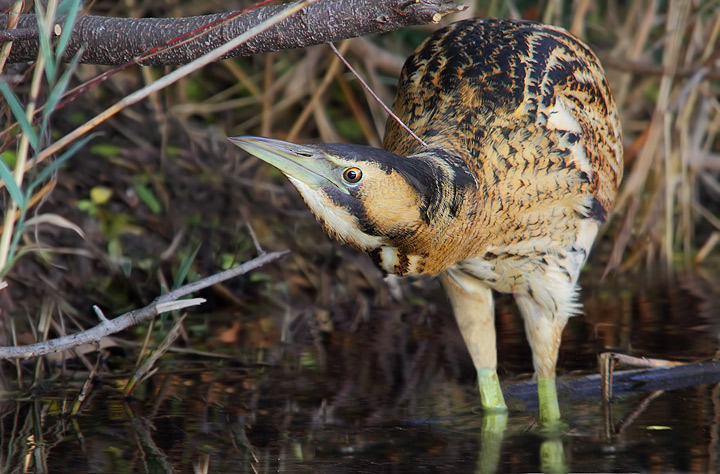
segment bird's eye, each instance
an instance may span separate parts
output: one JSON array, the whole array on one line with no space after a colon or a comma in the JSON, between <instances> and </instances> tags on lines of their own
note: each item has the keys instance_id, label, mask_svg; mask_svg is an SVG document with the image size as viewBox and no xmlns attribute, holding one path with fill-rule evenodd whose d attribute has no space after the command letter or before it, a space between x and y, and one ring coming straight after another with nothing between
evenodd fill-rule
<instances>
[{"instance_id":1,"label":"bird's eye","mask_svg":"<svg viewBox=\"0 0 720 474\"><path fill-rule=\"evenodd\" d=\"M346 169L343 173L343 179L347 182L353 184L357 183L361 180L362 176L362 171L356 167Z\"/></svg>"}]
</instances>

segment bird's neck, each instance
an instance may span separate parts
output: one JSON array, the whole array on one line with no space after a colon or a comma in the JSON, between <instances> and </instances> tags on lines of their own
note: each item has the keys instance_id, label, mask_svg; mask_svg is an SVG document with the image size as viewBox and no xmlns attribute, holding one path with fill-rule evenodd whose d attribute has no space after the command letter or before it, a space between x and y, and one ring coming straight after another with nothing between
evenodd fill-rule
<instances>
[{"instance_id":1,"label":"bird's neck","mask_svg":"<svg viewBox=\"0 0 720 474\"><path fill-rule=\"evenodd\" d=\"M387 272L401 275L414 274L436 274L467 258L463 251L474 246L466 244L468 240L477 240L475 225L477 215L482 204L478 199L478 177L471 163L467 161L466 154L454 147L430 147L408 158L424 161L433 170L432 178L423 180L422 198L420 212L420 218L412 232L405 232L387 236L388 245L369 252L378 266Z\"/></svg>"}]
</instances>

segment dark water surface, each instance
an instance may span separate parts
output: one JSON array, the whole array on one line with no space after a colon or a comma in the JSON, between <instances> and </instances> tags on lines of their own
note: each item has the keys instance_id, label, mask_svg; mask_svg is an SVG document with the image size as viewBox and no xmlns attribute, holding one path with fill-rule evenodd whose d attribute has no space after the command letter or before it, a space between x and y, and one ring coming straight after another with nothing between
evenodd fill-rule
<instances>
[{"instance_id":1,"label":"dark water surface","mask_svg":"<svg viewBox=\"0 0 720 474\"><path fill-rule=\"evenodd\" d=\"M521 472L563 470L583 472L720 472L720 385L707 384L681 389L646 393L640 388L605 405L597 398L574 398L561 393L561 408L568 428L560 435L543 434L536 424L532 403L511 399L509 416L505 420L481 415L471 364L449 314L441 310L433 314L380 314L350 328L339 325L331 332L247 353L239 360L168 355L132 400L123 400L117 387L123 387L125 379L106 375L91 391L78 417L63 415L77 396L77 390L58 391L52 383L34 390L35 396L6 396L1 403L1 472L313 472L330 473L381 472ZM641 284L628 291L627 283L587 285L583 293L586 316L573 319L565 332L559 366L562 381L570 381L596 371L596 355L605 350L684 361L711 360L717 351L720 332L720 300L717 284L708 278L686 277L667 285ZM508 300L497 304L501 377L510 384L529 378L530 359L519 320Z\"/></svg>"}]
</instances>

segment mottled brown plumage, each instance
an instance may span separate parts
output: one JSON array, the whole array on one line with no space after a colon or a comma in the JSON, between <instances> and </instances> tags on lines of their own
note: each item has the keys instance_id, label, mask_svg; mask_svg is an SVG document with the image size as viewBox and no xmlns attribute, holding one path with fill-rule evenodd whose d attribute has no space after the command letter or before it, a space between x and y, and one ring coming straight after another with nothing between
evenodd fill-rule
<instances>
[{"instance_id":1,"label":"mottled brown plumage","mask_svg":"<svg viewBox=\"0 0 720 474\"><path fill-rule=\"evenodd\" d=\"M622 176L622 152L616 108L598 60L586 46L559 28L513 20L474 19L459 22L433 33L404 64L393 112L429 145L424 147L392 120L388 121L383 151L358 145L324 144L302 146L272 140L240 137L233 140L241 147L280 168L296 186L319 221L330 235L368 252L377 265L387 273L439 275L453 307L458 323L478 372L482 403L488 409L505 409L497 378L492 290L514 294L522 314L538 380L541 421L551 424L560 419L554 380L560 336L568 318L578 312L576 281L601 223L606 219Z\"/></svg>"},{"instance_id":2,"label":"mottled brown plumage","mask_svg":"<svg viewBox=\"0 0 720 474\"><path fill-rule=\"evenodd\" d=\"M586 217L604 222L622 176L620 128L614 103L598 61L590 50L562 30L534 23L503 20L468 20L453 24L429 37L407 61L403 69L393 111L430 145L427 151L393 120L388 121L384 144L385 149L401 156L425 154L437 148L454 159L463 176L462 186L470 189L469 199L463 199L459 214L473 214L473 219L453 223L453 209L438 213L430 219L437 227L436 217L444 217L448 223L441 227L449 229L460 226L457 232L442 236L448 243L403 243L399 246L412 254L419 247L443 248L454 253L425 266L427 272L434 273L469 257L482 257L490 247L507 245L550 235L559 243L573 242L578 220Z\"/></svg>"}]
</instances>

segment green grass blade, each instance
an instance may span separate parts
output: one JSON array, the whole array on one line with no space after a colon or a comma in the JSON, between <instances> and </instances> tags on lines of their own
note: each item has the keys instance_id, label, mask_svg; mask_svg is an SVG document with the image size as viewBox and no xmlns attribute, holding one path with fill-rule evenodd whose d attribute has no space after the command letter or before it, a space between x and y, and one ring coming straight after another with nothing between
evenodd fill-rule
<instances>
[{"instance_id":1,"label":"green grass blade","mask_svg":"<svg viewBox=\"0 0 720 474\"><path fill-rule=\"evenodd\" d=\"M64 153L42 170L28 186L28 195L38 185L45 181L50 175L56 171L59 166L60 166L72 156L91 139L95 137L98 133L95 133L82 138L76 142Z\"/></svg>"},{"instance_id":2,"label":"green grass blade","mask_svg":"<svg viewBox=\"0 0 720 474\"><path fill-rule=\"evenodd\" d=\"M61 3L58 12L60 14L67 12L63 26L61 35L57 43L55 53L56 62L60 63L64 54L72 34L74 25L76 21L80 8L80 0L68 0Z\"/></svg>"},{"instance_id":3,"label":"green grass blade","mask_svg":"<svg viewBox=\"0 0 720 474\"><path fill-rule=\"evenodd\" d=\"M150 188L138 182L137 181L134 185L136 193L141 200L151 211L154 215L158 215L162 212L163 208L162 204Z\"/></svg>"},{"instance_id":4,"label":"green grass blade","mask_svg":"<svg viewBox=\"0 0 720 474\"><path fill-rule=\"evenodd\" d=\"M17 218L13 231L12 241L8 253L7 265L3 268L0 268L0 274L12 267L17 258L19 258L18 248L20 239L21 238L25 228L25 220L27 211L27 207L24 206L20 208L20 214Z\"/></svg>"},{"instance_id":5,"label":"green grass blade","mask_svg":"<svg viewBox=\"0 0 720 474\"><path fill-rule=\"evenodd\" d=\"M24 109L15 95L12 91L7 83L0 82L0 92L5 98L12 111L14 117L20 126L23 133L27 135L30 144L34 150L37 150L39 140L34 128L27 119Z\"/></svg>"},{"instance_id":6,"label":"green grass blade","mask_svg":"<svg viewBox=\"0 0 720 474\"><path fill-rule=\"evenodd\" d=\"M50 91L43 112L43 119L42 130L46 129L49 118L54 111L59 101L62 99L63 95L67 88L69 81L77 66L84 50L85 49L81 47L64 72Z\"/></svg>"},{"instance_id":7,"label":"green grass blade","mask_svg":"<svg viewBox=\"0 0 720 474\"><path fill-rule=\"evenodd\" d=\"M14 177L12 172L2 160L0 160L0 178L5 184L5 186L11 197L16 203L19 208L23 209L26 203L25 198Z\"/></svg>"},{"instance_id":8,"label":"green grass blade","mask_svg":"<svg viewBox=\"0 0 720 474\"><path fill-rule=\"evenodd\" d=\"M53 25L53 21L47 22L45 20L45 12L40 2L35 2L37 24L38 26L40 48L45 61L45 71L48 82L53 83L56 73L56 64L54 60L51 43L51 37Z\"/></svg>"},{"instance_id":9,"label":"green grass blade","mask_svg":"<svg viewBox=\"0 0 720 474\"><path fill-rule=\"evenodd\" d=\"M184 282L192 266L201 247L201 244L198 244L191 254L186 256L181 263L180 268L176 277L173 287L175 289L179 288Z\"/></svg>"}]
</instances>

